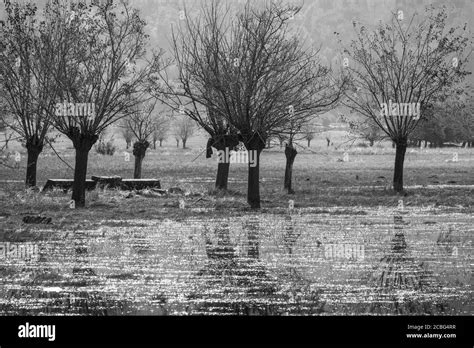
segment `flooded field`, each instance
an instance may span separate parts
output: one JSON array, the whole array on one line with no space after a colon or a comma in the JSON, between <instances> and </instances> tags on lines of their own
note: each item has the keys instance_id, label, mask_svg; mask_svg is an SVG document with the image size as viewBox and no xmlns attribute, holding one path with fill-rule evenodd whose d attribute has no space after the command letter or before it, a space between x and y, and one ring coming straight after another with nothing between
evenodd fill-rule
<instances>
[{"instance_id":1,"label":"flooded field","mask_svg":"<svg viewBox=\"0 0 474 348\"><path fill-rule=\"evenodd\" d=\"M104 220L98 229L68 230L53 233L45 226L35 226L36 240L0 240L0 313L4 315L181 315L222 314L262 315L427 314L469 315L472 311L472 259L474 228L474 217L466 214L447 213L440 209L406 209L402 212L385 208L376 209L339 207L322 210L306 209L284 214L252 214L214 219L205 216L179 221L167 219L127 220Z\"/></svg>"}]
</instances>

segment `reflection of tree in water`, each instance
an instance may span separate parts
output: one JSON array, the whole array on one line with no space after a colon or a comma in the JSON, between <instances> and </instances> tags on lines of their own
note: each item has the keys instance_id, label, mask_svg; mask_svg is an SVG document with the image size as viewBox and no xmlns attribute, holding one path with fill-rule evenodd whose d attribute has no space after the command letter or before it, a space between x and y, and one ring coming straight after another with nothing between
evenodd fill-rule
<instances>
[{"instance_id":1,"label":"reflection of tree in water","mask_svg":"<svg viewBox=\"0 0 474 348\"><path fill-rule=\"evenodd\" d=\"M290 256L293 254L293 249L297 241L301 235L301 231L297 228L295 228L292 216L290 215L286 215L285 218L285 233L283 239L283 243L286 250Z\"/></svg>"},{"instance_id":2,"label":"reflection of tree in water","mask_svg":"<svg viewBox=\"0 0 474 348\"><path fill-rule=\"evenodd\" d=\"M276 293L276 281L269 276L267 271L259 262L258 220L251 220L244 224L244 228L247 232L248 247L246 257L238 257L236 250L236 245L231 242L229 224L225 222L218 225L214 230L215 244L211 241L207 228L204 236L206 244L206 252L208 259L207 265L198 273L198 277L204 280L203 287L199 286L196 292L187 297L193 303L189 309L193 313L236 314L244 315L259 314L276 314L275 305L270 298Z\"/></svg>"},{"instance_id":3,"label":"reflection of tree in water","mask_svg":"<svg viewBox=\"0 0 474 348\"><path fill-rule=\"evenodd\" d=\"M403 228L404 222L402 216L398 215L394 215L394 224L395 234L391 242L390 251L380 260L380 264L372 275L371 282L376 288L377 294L370 308L371 313L389 314L390 313L404 314L417 313L431 313L433 309L430 301L415 298L420 295L425 295L433 289L427 270L423 268L422 264L418 264L409 254Z\"/></svg>"},{"instance_id":4,"label":"reflection of tree in water","mask_svg":"<svg viewBox=\"0 0 474 348\"><path fill-rule=\"evenodd\" d=\"M18 269L12 268L7 278L12 278L19 273L28 275L18 283L19 287L12 288L4 287L0 293L2 300L0 307L0 313L11 315L59 315L63 314L74 315L104 315L133 314L134 309L131 304L126 301L114 299L111 295L102 292L90 291L90 287L98 285L99 281L94 270L89 266L89 256L85 233L78 232L74 234L74 240L63 241L57 246L58 250L64 250L64 246L72 242L72 253L67 249L67 255L71 255L73 262L72 272L68 274L60 262L57 269L54 265L58 263L53 262L56 252L52 249L42 254L38 264L33 267ZM4 275L0 268L0 276Z\"/></svg>"},{"instance_id":5,"label":"reflection of tree in water","mask_svg":"<svg viewBox=\"0 0 474 348\"><path fill-rule=\"evenodd\" d=\"M288 301L290 312L301 314L319 314L324 312L324 302L320 300L321 290L316 290L311 288L311 282L305 278L294 264L294 249L297 242L301 235L301 230L296 226L292 215L286 215L285 219L283 241L283 245L289 258L288 266L278 271L279 280L283 283L285 291L289 298Z\"/></svg>"},{"instance_id":6,"label":"reflection of tree in water","mask_svg":"<svg viewBox=\"0 0 474 348\"><path fill-rule=\"evenodd\" d=\"M230 227L228 223L222 223L214 229L214 234L217 242L213 244L207 230L205 235L208 264L198 273L198 277L204 280L188 298L191 303L189 310L192 314L203 313L245 315L279 315L287 313L298 314L309 314L304 312L309 308L304 293L309 293L309 283L296 282L293 274L291 286L282 285L281 279L271 276L269 271L262 263L259 258L260 254L260 223L257 217L252 217L242 225L246 234L247 240L246 251L245 255L237 255L236 245L231 243L230 234ZM295 297L295 292L301 295Z\"/></svg>"}]
</instances>

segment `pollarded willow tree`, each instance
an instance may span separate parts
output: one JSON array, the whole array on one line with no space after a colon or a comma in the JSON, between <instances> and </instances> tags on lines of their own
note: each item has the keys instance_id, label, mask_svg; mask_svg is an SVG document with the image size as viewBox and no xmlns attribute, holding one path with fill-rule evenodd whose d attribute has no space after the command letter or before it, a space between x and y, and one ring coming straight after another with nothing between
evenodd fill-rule
<instances>
[{"instance_id":1,"label":"pollarded willow tree","mask_svg":"<svg viewBox=\"0 0 474 348\"><path fill-rule=\"evenodd\" d=\"M396 145L396 150L393 183L393 189L397 192L403 192L403 170L408 138L420 123L421 120L426 121L432 117L430 110L439 95L448 92L461 81L468 73L464 67L468 56L467 51L471 41L468 37L466 26L462 28L446 28L447 13L445 9L435 10L431 7L426 9L426 16L420 20L419 15L415 14L410 18L404 18L402 12L394 13L389 23L381 24L372 31L355 23L357 37L345 51L346 70L352 78L352 89L346 95L345 105L355 112L377 125Z\"/></svg>"},{"instance_id":2,"label":"pollarded willow tree","mask_svg":"<svg viewBox=\"0 0 474 348\"><path fill-rule=\"evenodd\" d=\"M150 146L153 134L166 126L169 121L167 117L159 114L157 110L156 99L155 101L146 103L147 104L136 106L131 114L125 118L126 126L132 133L135 140L133 147L133 155L135 156L134 175L134 179L140 179L142 176L142 164L147 150Z\"/></svg>"},{"instance_id":3,"label":"pollarded willow tree","mask_svg":"<svg viewBox=\"0 0 474 348\"><path fill-rule=\"evenodd\" d=\"M212 154L212 146L219 151L226 153L235 148L239 143L237 132L231 127L223 116L219 114L219 110L214 108L211 103L205 102L216 99L210 97L212 91L203 86L196 88L190 89L190 74L182 75L182 68L179 72L179 85L166 70L163 72L159 92L160 99L166 104L181 114L186 116L192 120L210 136L206 146L206 158L211 158ZM178 28L178 33L173 34L173 50L175 62L183 62L200 61L202 56L202 49L181 49L184 47L188 47L199 40L195 34L198 28L195 23L188 18L185 21L183 26ZM226 191L228 188L228 180L230 169L230 161L220 161L218 165L215 184L215 189ZM177 129L175 123L174 134L178 145L181 138L179 129ZM197 65L195 68L187 67L196 73L199 68ZM184 120L174 121L183 124ZM187 86L187 89L182 88L183 84Z\"/></svg>"},{"instance_id":4,"label":"pollarded willow tree","mask_svg":"<svg viewBox=\"0 0 474 348\"><path fill-rule=\"evenodd\" d=\"M47 38L41 30L42 21L37 12L37 6L32 2L19 3L5 0L6 20L0 23L0 89L3 93L4 111L12 116L5 119L8 127L18 134L27 148L26 187L36 186L36 175L38 158L46 143L51 124L49 114L55 110L55 102L57 95L57 90L54 86L55 82L50 70L56 63L53 53L57 46L46 47L45 42Z\"/></svg>"},{"instance_id":5,"label":"pollarded willow tree","mask_svg":"<svg viewBox=\"0 0 474 348\"><path fill-rule=\"evenodd\" d=\"M256 160L256 165L249 163L247 201L252 208L260 208L260 190L259 181L260 155L266 144L268 138L278 135L290 123L298 122L331 105L337 100L337 84L329 78L329 71L318 64L314 52L309 51L291 30L291 22L300 7L273 1L267 1L260 5L247 2L244 6L226 7L217 1L211 1L201 11L198 18L194 19L187 17L182 27L173 34L174 57L179 71L179 80L182 85L182 108L187 115L193 118L204 112L220 122L231 137L237 136ZM203 124L209 123L205 117Z\"/></svg>"},{"instance_id":6,"label":"pollarded willow tree","mask_svg":"<svg viewBox=\"0 0 474 348\"><path fill-rule=\"evenodd\" d=\"M138 10L131 8L126 0L111 3L87 6L80 2L69 7L65 7L57 3L51 3L47 5L49 27L54 28L60 48L55 52L58 58L58 63L55 67L54 75L60 97L59 101L64 103L65 107L59 109L52 115L54 126L72 141L76 152L72 198L76 207L83 207L85 203L85 187L88 157L89 152L101 133L111 124L133 113L136 107L150 98L148 87L155 74L161 69L160 60L162 52L154 53L149 60L146 53L149 38L145 33L145 23L140 17ZM88 105L87 115L78 111L78 105ZM52 38L51 45L55 42Z\"/></svg>"}]
</instances>

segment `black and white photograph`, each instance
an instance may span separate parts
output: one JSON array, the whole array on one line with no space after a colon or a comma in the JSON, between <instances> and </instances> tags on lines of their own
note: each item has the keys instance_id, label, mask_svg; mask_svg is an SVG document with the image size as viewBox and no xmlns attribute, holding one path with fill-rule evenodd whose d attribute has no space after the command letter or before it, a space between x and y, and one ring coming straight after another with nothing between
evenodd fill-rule
<instances>
[{"instance_id":1,"label":"black and white photograph","mask_svg":"<svg viewBox=\"0 0 474 348\"><path fill-rule=\"evenodd\" d=\"M194 344L246 343L250 344L303 343L348 344L439 345L472 347L474 204L474 0L2 0L0 7L0 347L65 344ZM261 337L252 341L249 332Z\"/></svg>"}]
</instances>

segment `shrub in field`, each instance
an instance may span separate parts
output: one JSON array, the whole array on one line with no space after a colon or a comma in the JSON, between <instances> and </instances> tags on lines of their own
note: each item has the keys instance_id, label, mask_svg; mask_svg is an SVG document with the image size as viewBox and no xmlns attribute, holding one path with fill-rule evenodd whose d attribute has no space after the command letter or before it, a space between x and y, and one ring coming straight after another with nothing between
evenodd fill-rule
<instances>
[{"instance_id":1,"label":"shrub in field","mask_svg":"<svg viewBox=\"0 0 474 348\"><path fill-rule=\"evenodd\" d=\"M114 140L110 139L106 142L102 139L101 138L95 147L96 152L102 155L109 155L111 156L115 154L116 148L113 143L113 141Z\"/></svg>"}]
</instances>

